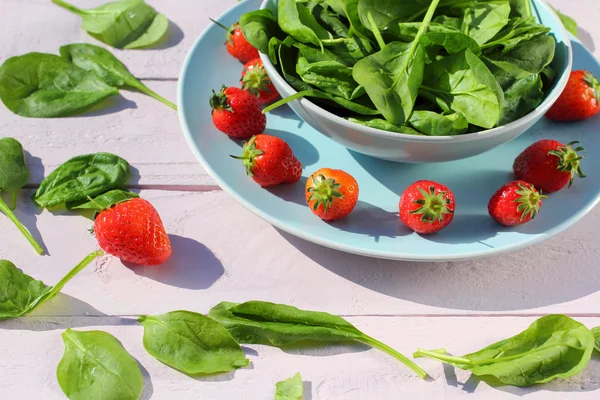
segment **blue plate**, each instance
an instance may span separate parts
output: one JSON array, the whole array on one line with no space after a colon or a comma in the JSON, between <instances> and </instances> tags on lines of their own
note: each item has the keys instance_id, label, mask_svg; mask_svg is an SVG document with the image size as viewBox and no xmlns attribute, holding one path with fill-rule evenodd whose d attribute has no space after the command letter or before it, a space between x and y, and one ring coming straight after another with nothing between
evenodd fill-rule
<instances>
[{"instance_id":1,"label":"blue plate","mask_svg":"<svg viewBox=\"0 0 600 400\"><path fill-rule=\"evenodd\" d=\"M586 158L581 164L588 177L575 183L572 188L552 195L545 201L539 216L529 224L515 228L500 227L487 214L487 203L492 194L505 183L512 180L512 163L516 156L531 143L541 139L556 139L564 143L580 140L590 154L600 154L600 116L576 123L558 124L544 119L519 138L479 156L455 162L413 165L385 162L349 151L308 126L287 107L269 112L266 133L277 136L288 142L304 167L302 182L266 190L261 188L247 176L240 162L228 156L241 153L241 143L230 139L213 127L208 99L212 89L218 90L221 85L238 86L242 66L225 51L223 30L213 24L200 36L188 55L183 67L178 88L179 115L184 134L195 155L220 186L244 206L279 229L314 243L347 252L380 258L416 261L440 261L473 259L513 251L542 241L568 228L589 212L600 201L600 157ZM398 217L398 197L409 184L422 179L438 181L452 189L456 199L456 215L450 226L436 235L422 236L411 232L402 225ZM348 218L332 223L325 223L312 214L305 204L304 187L307 177L321 167L342 169L353 175L359 183L360 197L358 206ZM600 65L582 44L573 40L574 69L587 69L600 77ZM247 0L237 4L218 20L226 26L236 22L243 13L260 8L261 0Z\"/></svg>"}]
</instances>

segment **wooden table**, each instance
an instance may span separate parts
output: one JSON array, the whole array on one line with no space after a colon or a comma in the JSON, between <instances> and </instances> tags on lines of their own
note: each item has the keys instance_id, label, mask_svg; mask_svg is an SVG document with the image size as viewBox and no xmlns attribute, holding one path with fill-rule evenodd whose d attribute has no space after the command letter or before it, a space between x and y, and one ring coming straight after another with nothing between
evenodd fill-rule
<instances>
[{"instance_id":1,"label":"wooden table","mask_svg":"<svg viewBox=\"0 0 600 400\"><path fill-rule=\"evenodd\" d=\"M410 355L417 348L447 348L456 355L469 352L519 332L540 315L565 312L591 327L600 325L600 244L598 240L600 213L598 208L572 229L540 245L502 257L469 262L425 264L375 260L329 250L282 233L250 213L221 191L191 154L181 133L176 112L141 94L124 91L110 105L78 117L59 119L27 119L16 116L0 105L0 136L14 136L26 147L32 174L29 190L22 191L18 215L37 237L42 238L50 256L38 257L7 219L0 216L0 259L9 259L29 274L52 285L98 244L88 232L92 222L82 216L38 211L28 199L32 191L51 170L72 156L99 151L114 152L130 161L135 170L132 186L157 207L171 236L175 254L163 267L128 269L115 257L104 256L77 276L57 298L28 317L0 323L0 393L3 399L64 399L55 377L56 366L64 350L60 334L67 328L106 330L116 336L143 367L146 383L144 399L273 399L275 382L301 372L307 387L306 399L449 399L462 398L503 399L526 395L528 399L600 399L600 358L596 356L585 371L574 378L531 388L492 388L471 378L469 374L425 359L418 362L435 380L425 382L385 354L360 346L339 346L309 350L288 351L262 346L244 347L252 366L228 374L194 379L164 366L146 353L142 346L142 327L136 323L136 315L186 309L205 313L219 301L268 300L342 315L367 333ZM216 17L235 4L236 0L150 0L151 4L167 15L173 25L171 37L162 50L113 51L147 85L174 101L179 71L188 49L209 23L208 16ZM94 42L80 27L80 19L45 0L0 0L0 60L32 51L56 53L61 45L76 42ZM582 27L580 35L587 46L600 56L592 38L600 35L600 4L595 0L554 0L552 4L574 16ZM87 8L101 2L80 0L73 3Z\"/></svg>"}]
</instances>

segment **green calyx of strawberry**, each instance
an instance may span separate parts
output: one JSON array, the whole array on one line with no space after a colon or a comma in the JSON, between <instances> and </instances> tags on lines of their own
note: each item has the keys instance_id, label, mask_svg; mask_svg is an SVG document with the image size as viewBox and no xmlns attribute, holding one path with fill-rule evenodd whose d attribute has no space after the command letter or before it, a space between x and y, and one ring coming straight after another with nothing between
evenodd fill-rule
<instances>
[{"instance_id":1,"label":"green calyx of strawberry","mask_svg":"<svg viewBox=\"0 0 600 400\"><path fill-rule=\"evenodd\" d=\"M585 151L584 147L580 146L578 141L574 141L556 150L549 151L548 154L553 155L559 158L558 169L561 172L566 172L570 173L570 178L569 187L573 184L575 177L586 178L581 169L580 162L584 157L579 155L578 152Z\"/></svg>"},{"instance_id":2,"label":"green calyx of strawberry","mask_svg":"<svg viewBox=\"0 0 600 400\"><path fill-rule=\"evenodd\" d=\"M242 84L242 88L258 98L261 92L270 92L269 86L271 83L271 81L267 74L265 70L262 66L255 65L253 69L250 70L246 69L244 74L241 79Z\"/></svg>"},{"instance_id":3,"label":"green calyx of strawberry","mask_svg":"<svg viewBox=\"0 0 600 400\"><path fill-rule=\"evenodd\" d=\"M231 45L235 45L234 44L231 38L231 37L235 31L237 29L240 27L239 23L236 23L232 25L232 26L228 28L228 27L215 20L211 18L209 18L209 20L226 31L227 32L226 37L226 44L228 41Z\"/></svg>"},{"instance_id":4,"label":"green calyx of strawberry","mask_svg":"<svg viewBox=\"0 0 600 400\"><path fill-rule=\"evenodd\" d=\"M247 175L251 177L254 176L253 171L255 164L255 158L265 153L264 151L256 148L256 136L253 136L248 142L244 143L243 152L241 156L235 156L231 155L231 157L235 159L242 160L244 166L246 170Z\"/></svg>"},{"instance_id":5,"label":"green calyx of strawberry","mask_svg":"<svg viewBox=\"0 0 600 400\"><path fill-rule=\"evenodd\" d=\"M584 80L585 82L589 87L593 89L595 99L596 99L597 103L600 103L600 84L596 78L591 72L587 71L585 71L584 76Z\"/></svg>"},{"instance_id":6,"label":"green calyx of strawberry","mask_svg":"<svg viewBox=\"0 0 600 400\"><path fill-rule=\"evenodd\" d=\"M322 205L325 213L327 212L336 198L343 199L343 194L338 189L342 186L332 178L325 178L324 175L320 174L317 176L312 176L312 187L308 188L308 192L311 194L308 200L310 201L314 201L313 210L317 210L320 205Z\"/></svg>"},{"instance_id":7,"label":"green calyx of strawberry","mask_svg":"<svg viewBox=\"0 0 600 400\"><path fill-rule=\"evenodd\" d=\"M444 215L455 213L447 206L451 205L451 199L445 198L446 192L442 192L436 193L435 186L430 186L428 192L421 188L418 189L423 198L414 202L422 207L410 212L410 214L417 215L421 215L421 221L428 223L432 223L436 221L442 222L444 219Z\"/></svg>"},{"instance_id":8,"label":"green calyx of strawberry","mask_svg":"<svg viewBox=\"0 0 600 400\"><path fill-rule=\"evenodd\" d=\"M522 184L519 184L519 189L515 192L521 196L514 201L518 204L517 210L521 212L521 222L529 216L532 220L535 218L539 212L541 204L541 200L548 197L534 189L526 186Z\"/></svg>"},{"instance_id":9,"label":"green calyx of strawberry","mask_svg":"<svg viewBox=\"0 0 600 400\"><path fill-rule=\"evenodd\" d=\"M229 104L227 100L228 100L226 95L224 92L227 86L223 85L219 93L216 93L213 89L209 102L212 110L226 110L232 112L234 111Z\"/></svg>"}]
</instances>

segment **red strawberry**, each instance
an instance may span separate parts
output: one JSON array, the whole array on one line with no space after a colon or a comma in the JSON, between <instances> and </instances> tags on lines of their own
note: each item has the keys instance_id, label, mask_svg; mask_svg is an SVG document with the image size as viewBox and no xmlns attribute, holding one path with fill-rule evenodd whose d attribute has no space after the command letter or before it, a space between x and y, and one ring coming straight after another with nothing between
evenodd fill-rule
<instances>
[{"instance_id":1,"label":"red strawberry","mask_svg":"<svg viewBox=\"0 0 600 400\"><path fill-rule=\"evenodd\" d=\"M135 264L156 265L163 263L170 257L172 250L169 238L166 233L159 215L153 206L146 200L139 198L135 198L118 204L99 213L95 220L94 230L99 245L104 251L117 257L124 261Z\"/></svg>"},{"instance_id":2,"label":"red strawberry","mask_svg":"<svg viewBox=\"0 0 600 400\"><path fill-rule=\"evenodd\" d=\"M488 211L491 217L497 222L502 225L509 226L514 226L524 224L530 221L536 217L542 205L542 199L547 197L539 193L532 184L522 181L514 181L506 184L495 193L491 198L488 204Z\"/></svg>"},{"instance_id":3,"label":"red strawberry","mask_svg":"<svg viewBox=\"0 0 600 400\"><path fill-rule=\"evenodd\" d=\"M572 148L580 142L571 142L567 146L555 140L540 140L527 148L516 158L513 167L516 178L530 183L539 189L547 193L552 193L561 190L567 185L571 186L576 175L582 178L585 177L580 166L580 162L584 157L577 153L585 149L580 146Z\"/></svg>"},{"instance_id":4,"label":"red strawberry","mask_svg":"<svg viewBox=\"0 0 600 400\"><path fill-rule=\"evenodd\" d=\"M240 88L223 86L221 90L218 94L214 92L210 99L211 112L214 125L217 129L234 138L249 138L263 132L266 126L266 117L262 112L261 108L256 98Z\"/></svg>"},{"instance_id":5,"label":"red strawberry","mask_svg":"<svg viewBox=\"0 0 600 400\"><path fill-rule=\"evenodd\" d=\"M305 195L306 201L312 212L323 220L330 221L338 220L350 214L357 204L359 193L359 187L357 181L349 174L341 170L322 168L310 176L306 183L306 190Z\"/></svg>"},{"instance_id":6,"label":"red strawberry","mask_svg":"<svg viewBox=\"0 0 600 400\"><path fill-rule=\"evenodd\" d=\"M259 57L258 49L255 48L247 41L240 28L240 24L236 23L228 28L222 24L210 18L211 21L227 31L226 38L226 49L232 56L244 63L246 63L253 59Z\"/></svg>"},{"instance_id":7,"label":"red strawberry","mask_svg":"<svg viewBox=\"0 0 600 400\"><path fill-rule=\"evenodd\" d=\"M455 204L454 195L448 187L432 181L422 180L414 183L407 188L400 197L399 205L400 219L407 227L416 232L422 234L431 234L439 231L446 227L454 219Z\"/></svg>"},{"instance_id":8,"label":"red strawberry","mask_svg":"<svg viewBox=\"0 0 600 400\"><path fill-rule=\"evenodd\" d=\"M260 58L257 58L247 63L244 67L241 80L243 89L249 92L257 98L260 105L267 105L279 98L279 94L269 78Z\"/></svg>"},{"instance_id":9,"label":"red strawberry","mask_svg":"<svg viewBox=\"0 0 600 400\"><path fill-rule=\"evenodd\" d=\"M549 119L557 121L569 121L582 120L590 117L596 114L600 111L600 84L593 74L587 71L578 70L572 72L564 90L558 99L546 114Z\"/></svg>"},{"instance_id":10,"label":"red strawberry","mask_svg":"<svg viewBox=\"0 0 600 400\"><path fill-rule=\"evenodd\" d=\"M234 158L243 160L247 174L253 178L257 183L263 187L268 187L277 185L283 183L295 183L299 181L302 173L302 166L293 153L289 145L284 141L277 137L264 134L260 134L253 137L244 145L242 157L232 156Z\"/></svg>"}]
</instances>

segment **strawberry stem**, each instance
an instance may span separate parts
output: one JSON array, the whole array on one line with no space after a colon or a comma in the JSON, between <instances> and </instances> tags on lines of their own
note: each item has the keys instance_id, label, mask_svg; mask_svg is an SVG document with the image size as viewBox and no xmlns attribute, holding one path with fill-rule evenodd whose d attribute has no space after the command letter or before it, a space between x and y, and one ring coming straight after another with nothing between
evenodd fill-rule
<instances>
[{"instance_id":1,"label":"strawberry stem","mask_svg":"<svg viewBox=\"0 0 600 400\"><path fill-rule=\"evenodd\" d=\"M521 217L521 221L525 220L529 215L532 220L538 215L541 205L541 200L549 197L543 195L535 189L532 185L528 187L522 184L518 184L520 189L515 192L521 196L514 201L519 204L517 210L522 212Z\"/></svg>"},{"instance_id":2,"label":"strawberry stem","mask_svg":"<svg viewBox=\"0 0 600 400\"><path fill-rule=\"evenodd\" d=\"M256 148L255 139L256 141L256 136L253 136L249 141L244 143L242 156L235 156L231 155L229 156L235 159L242 160L244 166L246 170L247 175L251 177L254 176L252 171L255 165L255 158L265 153L264 151Z\"/></svg>"},{"instance_id":3,"label":"strawberry stem","mask_svg":"<svg viewBox=\"0 0 600 400\"><path fill-rule=\"evenodd\" d=\"M336 198L343 199L344 197L342 193L337 189L341 189L341 184L337 183L333 178L325 178L324 175L320 174L316 176L312 176L312 186L306 190L312 194L307 201L314 201L313 210L317 210L319 206L323 206L324 211L326 214L333 202Z\"/></svg>"},{"instance_id":4,"label":"strawberry stem","mask_svg":"<svg viewBox=\"0 0 600 400\"><path fill-rule=\"evenodd\" d=\"M222 28L228 32L230 31L230 28L229 28L217 21L209 17L210 22L211 21L218 26Z\"/></svg>"},{"instance_id":5,"label":"strawberry stem","mask_svg":"<svg viewBox=\"0 0 600 400\"><path fill-rule=\"evenodd\" d=\"M570 173L569 189L572 185L576 176L583 178L587 177L583 173L579 162L586 157L577 154L580 152L585 150L585 148L579 145L579 141L573 141L562 147L557 150L551 150L548 154L559 157L558 170L562 172L566 172ZM577 145L577 147L572 147Z\"/></svg>"}]
</instances>

